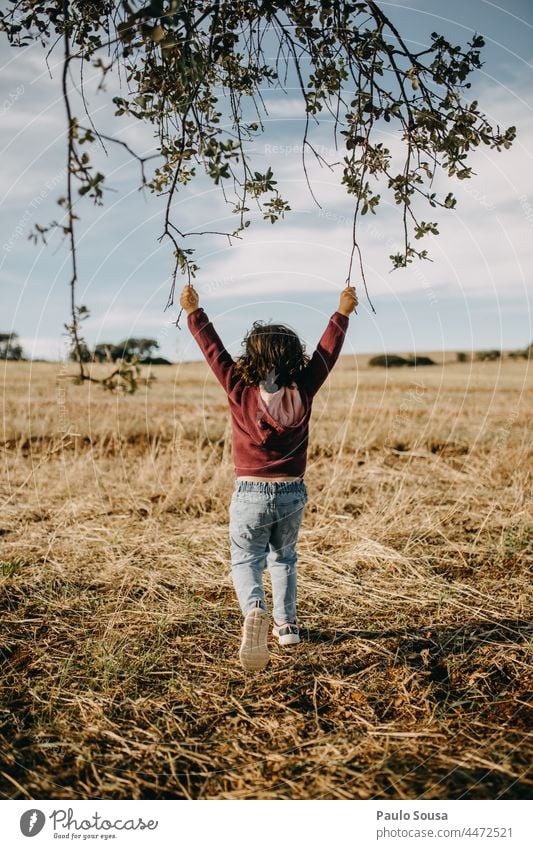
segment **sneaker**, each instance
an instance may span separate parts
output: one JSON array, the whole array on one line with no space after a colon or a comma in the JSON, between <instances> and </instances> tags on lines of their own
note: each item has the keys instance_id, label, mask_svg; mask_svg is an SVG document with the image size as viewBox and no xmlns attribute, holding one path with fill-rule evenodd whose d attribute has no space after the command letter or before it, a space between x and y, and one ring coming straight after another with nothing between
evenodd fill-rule
<instances>
[{"instance_id":1,"label":"sneaker","mask_svg":"<svg viewBox=\"0 0 533 849\"><path fill-rule=\"evenodd\" d=\"M265 668L269 660L269 653L267 643L269 616L259 605L249 611L244 619L242 640L239 653L240 662L243 668L248 671L256 671Z\"/></svg>"},{"instance_id":2,"label":"sneaker","mask_svg":"<svg viewBox=\"0 0 533 849\"><path fill-rule=\"evenodd\" d=\"M277 637L280 645L293 645L300 642L299 629L297 625L293 623L286 623L279 626L274 623L272 631L273 636Z\"/></svg>"}]
</instances>

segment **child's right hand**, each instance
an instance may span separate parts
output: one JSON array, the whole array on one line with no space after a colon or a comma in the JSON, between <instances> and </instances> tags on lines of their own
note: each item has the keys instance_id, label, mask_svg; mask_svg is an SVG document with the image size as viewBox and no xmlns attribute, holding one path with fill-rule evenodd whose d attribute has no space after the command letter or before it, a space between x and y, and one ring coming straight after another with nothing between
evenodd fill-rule
<instances>
[{"instance_id":1,"label":"child's right hand","mask_svg":"<svg viewBox=\"0 0 533 849\"><path fill-rule=\"evenodd\" d=\"M180 298L180 306L189 314L198 308L199 304L199 298L198 294L192 285L193 284L188 284L183 289Z\"/></svg>"},{"instance_id":2,"label":"child's right hand","mask_svg":"<svg viewBox=\"0 0 533 849\"><path fill-rule=\"evenodd\" d=\"M354 311L358 304L358 299L356 293L355 287L348 285L342 290L339 303L338 312L344 315L349 316Z\"/></svg>"}]
</instances>

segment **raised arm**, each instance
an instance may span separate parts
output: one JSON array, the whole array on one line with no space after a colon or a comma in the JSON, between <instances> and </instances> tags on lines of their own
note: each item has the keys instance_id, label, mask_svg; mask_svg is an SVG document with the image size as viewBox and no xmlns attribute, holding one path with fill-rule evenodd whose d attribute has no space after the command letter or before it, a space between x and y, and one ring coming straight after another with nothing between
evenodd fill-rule
<instances>
[{"instance_id":1,"label":"raised arm","mask_svg":"<svg viewBox=\"0 0 533 849\"><path fill-rule=\"evenodd\" d=\"M187 311L187 324L211 369L225 390L228 395L232 391L235 379L234 362L230 354L225 348L212 323L209 319L203 308L199 306L198 296L192 285L184 287L180 300L180 304Z\"/></svg>"},{"instance_id":2,"label":"raised arm","mask_svg":"<svg viewBox=\"0 0 533 849\"><path fill-rule=\"evenodd\" d=\"M335 364L341 351L349 321L349 315L355 308L358 302L354 287L348 286L342 291L338 310L331 316L328 324L304 372L304 380L310 394L314 395L324 382Z\"/></svg>"}]
</instances>

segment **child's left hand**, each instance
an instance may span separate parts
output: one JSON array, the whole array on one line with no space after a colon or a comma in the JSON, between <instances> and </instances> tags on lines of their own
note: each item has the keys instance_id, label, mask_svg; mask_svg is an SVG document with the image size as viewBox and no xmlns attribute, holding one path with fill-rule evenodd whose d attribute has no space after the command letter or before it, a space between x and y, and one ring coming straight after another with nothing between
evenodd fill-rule
<instances>
[{"instance_id":1,"label":"child's left hand","mask_svg":"<svg viewBox=\"0 0 533 849\"><path fill-rule=\"evenodd\" d=\"M341 292L338 310L342 315L348 316L355 310L358 304L358 300L355 287L348 285Z\"/></svg>"},{"instance_id":2,"label":"child's left hand","mask_svg":"<svg viewBox=\"0 0 533 849\"><path fill-rule=\"evenodd\" d=\"M192 285L193 284L188 284L183 289L180 298L180 306L189 314L198 308L199 304L199 298L198 294Z\"/></svg>"}]
</instances>

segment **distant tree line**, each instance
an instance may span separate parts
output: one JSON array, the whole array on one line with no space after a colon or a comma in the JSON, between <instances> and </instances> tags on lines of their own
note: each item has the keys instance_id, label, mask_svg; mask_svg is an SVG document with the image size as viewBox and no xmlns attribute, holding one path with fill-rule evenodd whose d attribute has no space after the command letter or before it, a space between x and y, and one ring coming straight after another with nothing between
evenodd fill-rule
<instances>
[{"instance_id":1,"label":"distant tree line","mask_svg":"<svg viewBox=\"0 0 533 849\"><path fill-rule=\"evenodd\" d=\"M160 348L158 340L141 337L130 337L118 343L98 343L91 350L84 341L79 348L83 362L112 363L119 361L143 364L171 364L169 360L153 354ZM435 365L431 357L411 355L407 356L385 353L373 357L368 361L368 365L386 367ZM14 332L0 332L0 360L10 360L14 361L26 359L18 334ZM481 361L494 361L503 357L503 353L498 349L472 351L468 353L460 351L456 354L458 362ZM526 347L507 352L506 357L514 359L526 359L533 358L533 342ZM69 356L71 360L77 362L79 357L74 349Z\"/></svg>"},{"instance_id":2,"label":"distant tree line","mask_svg":"<svg viewBox=\"0 0 533 849\"><path fill-rule=\"evenodd\" d=\"M80 349L84 362L96 362L100 363L121 361L128 362L137 362L141 364L170 364L169 360L159 356L154 356L154 352L159 349L159 343L156 339L131 337L116 344L112 343L99 343L91 349L84 343ZM14 332L0 332L0 360L18 361L27 359L22 346L19 341L19 335ZM71 361L77 361L77 354L73 351L70 355Z\"/></svg>"},{"instance_id":3,"label":"distant tree line","mask_svg":"<svg viewBox=\"0 0 533 849\"><path fill-rule=\"evenodd\" d=\"M112 343L99 343L91 349L84 342L79 348L83 362L116 362L120 360L130 362L135 360L142 364L170 364L169 360L159 356L154 356L154 351L160 348L156 339L130 337L116 344ZM70 355L70 359L77 362L79 357L77 351L73 350Z\"/></svg>"},{"instance_id":4,"label":"distant tree line","mask_svg":"<svg viewBox=\"0 0 533 849\"><path fill-rule=\"evenodd\" d=\"M457 352L457 359L459 362L478 361L494 361L503 358L503 352L498 349L488 349L486 350L478 350L474 351L470 354L463 352ZM531 344L521 349L517 349L507 352L507 357L513 359L528 359L533 357L533 342Z\"/></svg>"},{"instance_id":5,"label":"distant tree line","mask_svg":"<svg viewBox=\"0 0 533 849\"><path fill-rule=\"evenodd\" d=\"M512 358L522 358L526 359L533 358L533 342L531 344L522 349L519 349L509 352L508 356Z\"/></svg>"},{"instance_id":6,"label":"distant tree line","mask_svg":"<svg viewBox=\"0 0 533 849\"><path fill-rule=\"evenodd\" d=\"M419 366L434 365L435 363L432 359L426 356L414 356L406 357L395 354L383 354L372 357L368 362L368 366L394 367L413 366Z\"/></svg>"},{"instance_id":7,"label":"distant tree line","mask_svg":"<svg viewBox=\"0 0 533 849\"><path fill-rule=\"evenodd\" d=\"M368 365L388 368L393 367L401 367L434 365L435 363L430 357L413 355L405 356L389 353L385 353L369 358ZM503 357L505 353L498 349L488 349L486 350L478 350L467 353L462 351L456 353L457 361L461 363L475 361L481 362L486 361L496 361ZM533 342L531 344L521 349L517 349L506 352L507 357L513 359L526 359L533 358Z\"/></svg>"},{"instance_id":8,"label":"distant tree line","mask_svg":"<svg viewBox=\"0 0 533 849\"><path fill-rule=\"evenodd\" d=\"M0 359L15 360L19 360L24 359L24 354L22 346L18 343L18 334L13 332L9 333L0 333Z\"/></svg>"}]
</instances>

